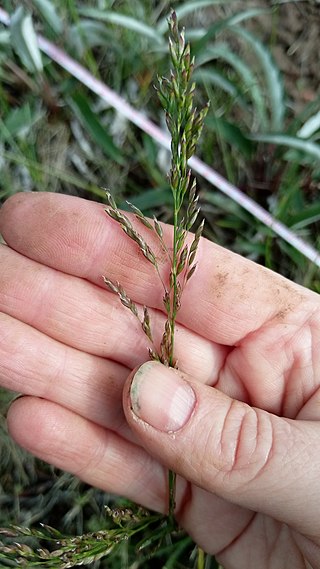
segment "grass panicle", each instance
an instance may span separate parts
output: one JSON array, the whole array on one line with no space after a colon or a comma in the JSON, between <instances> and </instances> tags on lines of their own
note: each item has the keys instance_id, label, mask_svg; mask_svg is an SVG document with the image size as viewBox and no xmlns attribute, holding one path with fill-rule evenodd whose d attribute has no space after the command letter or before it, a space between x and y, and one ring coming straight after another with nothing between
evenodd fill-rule
<instances>
[{"instance_id":1,"label":"grass panicle","mask_svg":"<svg viewBox=\"0 0 320 569\"><path fill-rule=\"evenodd\" d=\"M186 244L187 236L197 219L200 211L196 189L196 182L187 163L193 154L202 131L204 120L208 110L208 104L199 111L194 103L195 84L192 80L194 61L190 54L190 45L186 43L184 30L179 31L176 13L172 11L168 20L169 30L169 49L172 67L169 78L159 77L157 90L159 98L164 110L167 124L171 137L171 167L168 175L173 199L173 235L171 248L167 245L164 239L163 228L155 216L152 222L146 218L140 209L130 204L136 219L155 235L165 254L166 262L170 267L168 284L163 281L157 257L143 237L138 233L127 216L119 210L110 192L106 191L108 204L105 210L109 217L118 223L127 236L135 242L145 257L155 268L161 280L164 290L163 303L167 317L159 349L149 348L149 356L167 366L176 367L174 348L175 326L178 312L181 306L183 289L195 271L196 267L195 259L203 228L203 222L199 225L191 245ZM114 283L104 276L104 281L110 290L118 295L122 304L126 307L139 319L137 308L118 282ZM169 473L169 515L173 516L175 505L175 473ZM143 320L141 321L142 328L150 341L152 341L149 312L145 306ZM180 214L186 206L186 215Z\"/></svg>"},{"instance_id":2,"label":"grass panicle","mask_svg":"<svg viewBox=\"0 0 320 569\"><path fill-rule=\"evenodd\" d=\"M97 562L101 559L115 553L115 550L137 534L158 527L162 519L162 515L152 514L142 508L107 508L106 513L111 518L114 528L86 533L76 536L65 535L56 529L44 524L39 529L16 526L1 530L0 534L9 540L5 546L0 544L0 560L12 561L14 567L45 567L49 569L69 569L78 565L90 565ZM167 529L160 525L159 539L163 539ZM34 542L41 544L46 543L48 548L41 546L34 548ZM144 539L152 540L152 534ZM143 548L145 540L142 540L140 547ZM19 537L19 543L15 541Z\"/></svg>"}]
</instances>

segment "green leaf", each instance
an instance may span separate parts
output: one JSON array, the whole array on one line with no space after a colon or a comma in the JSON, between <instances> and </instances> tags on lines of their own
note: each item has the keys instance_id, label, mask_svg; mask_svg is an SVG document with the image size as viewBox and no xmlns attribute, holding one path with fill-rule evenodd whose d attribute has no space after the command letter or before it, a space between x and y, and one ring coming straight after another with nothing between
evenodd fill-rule
<instances>
[{"instance_id":1,"label":"green leaf","mask_svg":"<svg viewBox=\"0 0 320 569\"><path fill-rule=\"evenodd\" d=\"M29 170L39 174L40 175L44 174L49 177L57 178L62 181L77 188L85 190L92 193L101 199L105 199L105 191L97 186L87 181L82 177L77 176L72 173L71 174L66 170L59 169L55 165L45 166L44 165L16 152L2 152L2 157L5 158L8 163L11 162L15 164L21 165ZM47 188L41 188L45 190Z\"/></svg>"},{"instance_id":2,"label":"green leaf","mask_svg":"<svg viewBox=\"0 0 320 569\"><path fill-rule=\"evenodd\" d=\"M2 123L0 120L0 139L5 140L9 139L16 136L23 137L27 135L34 124L41 118L42 114L39 112L35 113L31 111L29 103L25 103L24 105L19 108L15 108L10 111Z\"/></svg>"},{"instance_id":3,"label":"green leaf","mask_svg":"<svg viewBox=\"0 0 320 569\"><path fill-rule=\"evenodd\" d=\"M248 19L255 17L259 15L264 14L270 11L270 10L263 8L255 8L246 10L233 15L227 18L220 20L211 25L203 37L196 42L193 46L193 54L197 56L206 48L208 42L216 37L218 33L219 33L228 28Z\"/></svg>"},{"instance_id":4,"label":"green leaf","mask_svg":"<svg viewBox=\"0 0 320 569\"><path fill-rule=\"evenodd\" d=\"M213 5L224 5L233 3L238 0L194 0L196 1L187 2L182 6L175 9L177 15L177 19L180 20L191 13L199 10L203 8L209 7ZM167 31L167 18L162 18L159 22L157 28L160 33L163 34Z\"/></svg>"},{"instance_id":5,"label":"green leaf","mask_svg":"<svg viewBox=\"0 0 320 569\"><path fill-rule=\"evenodd\" d=\"M63 30L63 26L61 18L58 15L55 8L54 3L48 0L33 0L33 3L36 7L43 18L57 35L61 34Z\"/></svg>"},{"instance_id":6,"label":"green leaf","mask_svg":"<svg viewBox=\"0 0 320 569\"><path fill-rule=\"evenodd\" d=\"M125 161L119 148L114 143L111 136L101 124L96 115L91 109L85 96L80 93L72 95L71 105L75 113L83 125L88 131L92 138L99 146L106 155L107 156L119 164L123 165Z\"/></svg>"},{"instance_id":7,"label":"green leaf","mask_svg":"<svg viewBox=\"0 0 320 569\"><path fill-rule=\"evenodd\" d=\"M239 75L245 87L244 91L252 100L255 106L257 116L258 115L261 127L264 130L267 124L267 115L264 97L259 84L257 76L253 73L250 66L240 56L230 49L229 45L225 43L218 43L212 46L208 46L205 52L197 58L197 66L198 68L205 63L214 59L226 61Z\"/></svg>"},{"instance_id":8,"label":"green leaf","mask_svg":"<svg viewBox=\"0 0 320 569\"><path fill-rule=\"evenodd\" d=\"M320 221L320 203L316 203L309 206L305 206L300 212L289 217L289 225L296 230L301 228L306 227L311 224Z\"/></svg>"},{"instance_id":9,"label":"green leaf","mask_svg":"<svg viewBox=\"0 0 320 569\"><path fill-rule=\"evenodd\" d=\"M255 135L247 135L251 140L261 142L282 146L298 150L315 158L320 161L320 145L313 142L302 139L292 136L281 134L257 134Z\"/></svg>"},{"instance_id":10,"label":"green leaf","mask_svg":"<svg viewBox=\"0 0 320 569\"><path fill-rule=\"evenodd\" d=\"M152 27L130 16L113 11L107 11L94 8L79 8L79 14L89 18L97 19L99 21L109 22L133 31L152 40L157 42L159 44L163 44L164 42L162 35Z\"/></svg>"},{"instance_id":11,"label":"green leaf","mask_svg":"<svg viewBox=\"0 0 320 569\"><path fill-rule=\"evenodd\" d=\"M268 93L268 98L271 114L271 122L270 127L272 131L278 131L282 130L284 125L285 105L285 98L283 82L279 69L275 63L271 54L264 44L257 39L253 34L241 27L233 26L232 31L241 37L248 44L249 44L259 61L263 72Z\"/></svg>"},{"instance_id":12,"label":"green leaf","mask_svg":"<svg viewBox=\"0 0 320 569\"><path fill-rule=\"evenodd\" d=\"M140 209L144 212L148 210L153 211L157 207L165 205L172 207L172 200L173 202L172 194L169 187L167 185L165 188L161 188L149 189L135 197L130 199L131 203ZM127 202L122 202L119 207L122 209L128 210L130 209Z\"/></svg>"},{"instance_id":13,"label":"green leaf","mask_svg":"<svg viewBox=\"0 0 320 569\"><path fill-rule=\"evenodd\" d=\"M212 129L221 137L225 140L233 147L237 148L237 150L247 158L251 157L254 151L254 145L252 141L241 131L239 127L226 120L210 115L212 116L208 116L205 122L206 126Z\"/></svg>"},{"instance_id":14,"label":"green leaf","mask_svg":"<svg viewBox=\"0 0 320 569\"><path fill-rule=\"evenodd\" d=\"M316 96L312 101L304 105L300 111L290 122L290 133L296 134L301 129L301 125L303 125L309 121L309 119L318 113L320 106L320 96Z\"/></svg>"},{"instance_id":15,"label":"green leaf","mask_svg":"<svg viewBox=\"0 0 320 569\"><path fill-rule=\"evenodd\" d=\"M0 33L0 46L9 46L10 44L10 32L7 30L1 30Z\"/></svg>"},{"instance_id":16,"label":"green leaf","mask_svg":"<svg viewBox=\"0 0 320 569\"><path fill-rule=\"evenodd\" d=\"M320 111L319 111L310 117L300 129L297 133L298 137L303 138L308 138L310 137L317 132L320 128Z\"/></svg>"},{"instance_id":17,"label":"green leaf","mask_svg":"<svg viewBox=\"0 0 320 569\"><path fill-rule=\"evenodd\" d=\"M84 19L68 29L68 35L69 43L76 52L81 57L88 48L92 48L98 46L104 46L113 41L113 36L107 28L104 23ZM113 46L116 48L119 46Z\"/></svg>"},{"instance_id":18,"label":"green leaf","mask_svg":"<svg viewBox=\"0 0 320 569\"><path fill-rule=\"evenodd\" d=\"M247 107L247 103L237 85L233 82L226 78L224 74L217 70L216 68L208 66L204 69L200 69L195 71L193 75L194 79L197 83L201 82L214 85L220 88L231 96L241 107L245 108Z\"/></svg>"},{"instance_id":19,"label":"green leaf","mask_svg":"<svg viewBox=\"0 0 320 569\"><path fill-rule=\"evenodd\" d=\"M11 18L10 29L12 45L25 67L31 72L42 72L43 69L41 53L39 48L36 34L33 25L31 15L25 12L24 8L20 6L14 13Z\"/></svg>"},{"instance_id":20,"label":"green leaf","mask_svg":"<svg viewBox=\"0 0 320 569\"><path fill-rule=\"evenodd\" d=\"M234 216L239 219L244 223L250 226L254 223L254 218L242 207L235 201L229 197L221 193L214 191L207 191L201 194L201 199L204 203L206 202L216 207L218 211L221 210L225 213L230 214L230 218Z\"/></svg>"},{"instance_id":21,"label":"green leaf","mask_svg":"<svg viewBox=\"0 0 320 569\"><path fill-rule=\"evenodd\" d=\"M278 245L281 250L284 254L288 255L289 259L295 263L302 271L306 271L306 265L308 261L304 255L294 247L289 244L285 241L281 239L279 240L278 241Z\"/></svg>"}]
</instances>

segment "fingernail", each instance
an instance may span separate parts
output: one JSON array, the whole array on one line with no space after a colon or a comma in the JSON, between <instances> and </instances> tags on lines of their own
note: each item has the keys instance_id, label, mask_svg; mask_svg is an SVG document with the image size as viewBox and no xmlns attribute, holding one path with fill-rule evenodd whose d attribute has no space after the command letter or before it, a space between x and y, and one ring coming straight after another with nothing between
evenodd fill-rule
<instances>
[{"instance_id":1,"label":"fingernail","mask_svg":"<svg viewBox=\"0 0 320 569\"><path fill-rule=\"evenodd\" d=\"M189 420L195 407L196 400L195 393L188 383L183 380L177 371L155 362L147 362L140 367L133 378L130 390L131 403L132 409L135 415L156 429L165 432L175 432L182 428Z\"/></svg>"}]
</instances>

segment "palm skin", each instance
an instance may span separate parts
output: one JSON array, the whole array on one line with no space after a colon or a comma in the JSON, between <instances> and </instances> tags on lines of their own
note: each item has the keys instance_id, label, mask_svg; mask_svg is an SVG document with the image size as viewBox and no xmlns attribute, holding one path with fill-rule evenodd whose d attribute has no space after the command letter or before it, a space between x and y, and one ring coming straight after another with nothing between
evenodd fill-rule
<instances>
[{"instance_id":1,"label":"palm skin","mask_svg":"<svg viewBox=\"0 0 320 569\"><path fill-rule=\"evenodd\" d=\"M140 255L135 246L104 213L101 205L71 197L46 194L20 194L8 200L0 211L0 230L7 244L0 247L0 382L4 387L26 394L12 404L7 421L12 438L32 453L102 489L122 495L157 511L167 510L167 466L178 473L177 516L179 522L204 549L213 554L226 569L320 567L320 404L320 303L317 295L203 239L198 254L199 266L184 292L176 338L176 355L180 371L196 393L197 408L189 424L173 435L157 431L135 417L129 400L130 372L148 358L146 340L133 317L103 285L102 274L120 282L134 302L150 306L154 335L159 340L165 318L162 309L162 289L152 266ZM170 227L164 230L170 243Z\"/></svg>"}]
</instances>

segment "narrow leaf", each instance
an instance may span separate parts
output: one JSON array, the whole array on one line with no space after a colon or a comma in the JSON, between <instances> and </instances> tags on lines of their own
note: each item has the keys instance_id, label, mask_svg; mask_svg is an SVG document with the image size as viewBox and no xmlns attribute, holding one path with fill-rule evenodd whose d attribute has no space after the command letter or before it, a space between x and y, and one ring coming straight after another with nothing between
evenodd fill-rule
<instances>
[{"instance_id":1,"label":"narrow leaf","mask_svg":"<svg viewBox=\"0 0 320 569\"><path fill-rule=\"evenodd\" d=\"M267 129L267 114L264 93L264 85L260 85L259 77L252 71L252 65L249 64L224 42L209 45L203 55L197 58L197 64L198 68L205 64L207 65L211 60L226 61L229 66L233 68L240 78L245 87L243 90L243 96L247 96L251 98L255 108L255 114L259 119L260 124L263 129Z\"/></svg>"},{"instance_id":2,"label":"narrow leaf","mask_svg":"<svg viewBox=\"0 0 320 569\"><path fill-rule=\"evenodd\" d=\"M303 138L308 138L320 130L320 111L317 112L317 113L310 117L300 129L297 133L298 137Z\"/></svg>"},{"instance_id":3,"label":"narrow leaf","mask_svg":"<svg viewBox=\"0 0 320 569\"><path fill-rule=\"evenodd\" d=\"M290 226L297 230L308 226L313 223L320 222L320 204L318 199L318 203L312 204L303 208L302 210L289 217L289 222Z\"/></svg>"},{"instance_id":4,"label":"narrow leaf","mask_svg":"<svg viewBox=\"0 0 320 569\"><path fill-rule=\"evenodd\" d=\"M137 196L132 200L132 204L144 211L148 210L152 210L159 206L165 205L172 208L172 193L167 185L163 187L153 188L149 188ZM128 209L126 206L126 201L120 204L121 209Z\"/></svg>"},{"instance_id":5,"label":"narrow leaf","mask_svg":"<svg viewBox=\"0 0 320 569\"><path fill-rule=\"evenodd\" d=\"M256 135L251 135L250 138L255 141L263 142L273 144L290 148L296 149L317 159L320 160L320 144L315 143L307 140L292 136L280 134L258 134Z\"/></svg>"},{"instance_id":6,"label":"narrow leaf","mask_svg":"<svg viewBox=\"0 0 320 569\"><path fill-rule=\"evenodd\" d=\"M218 21L213 24L206 32L203 37L194 44L193 53L198 56L206 47L209 41L213 40L218 34L227 28L235 25L244 21L263 14L270 12L270 10L263 8L253 8L241 11L226 18Z\"/></svg>"},{"instance_id":7,"label":"narrow leaf","mask_svg":"<svg viewBox=\"0 0 320 569\"><path fill-rule=\"evenodd\" d=\"M271 130L275 131L279 131L283 130L285 110L285 102L284 87L281 75L279 69L275 63L269 49L252 34L247 30L242 27L235 26L230 29L235 33L244 39L258 59L260 63L264 76L268 92L268 99L271 112Z\"/></svg>"},{"instance_id":8,"label":"narrow leaf","mask_svg":"<svg viewBox=\"0 0 320 569\"><path fill-rule=\"evenodd\" d=\"M71 105L77 116L92 138L99 146L106 156L118 163L122 165L125 163L124 158L119 148L114 143L110 135L100 122L98 116L94 113L90 107L87 98L80 93L76 93L72 96Z\"/></svg>"},{"instance_id":9,"label":"narrow leaf","mask_svg":"<svg viewBox=\"0 0 320 569\"><path fill-rule=\"evenodd\" d=\"M47 22L54 32L58 35L62 33L63 27L62 20L58 15L55 8L54 3L48 0L32 0L33 4L37 7L44 20Z\"/></svg>"},{"instance_id":10,"label":"narrow leaf","mask_svg":"<svg viewBox=\"0 0 320 569\"><path fill-rule=\"evenodd\" d=\"M206 126L216 132L219 137L229 143L231 147L237 149L241 154L247 158L251 158L255 148L254 144L247 135L243 133L241 129L236 125L222 118L215 116L209 116L206 120Z\"/></svg>"},{"instance_id":11,"label":"narrow leaf","mask_svg":"<svg viewBox=\"0 0 320 569\"><path fill-rule=\"evenodd\" d=\"M109 11L92 8L80 8L78 11L81 15L102 21L112 23L138 33L138 34L146 37L160 45L164 43L164 39L160 33L152 27L137 19L115 11Z\"/></svg>"},{"instance_id":12,"label":"narrow leaf","mask_svg":"<svg viewBox=\"0 0 320 569\"><path fill-rule=\"evenodd\" d=\"M195 71L194 76L197 82L201 82L205 84L212 84L221 89L230 95L242 108L247 109L248 107L248 103L245 98L243 93L238 86L234 82L227 78L225 74L210 66L209 66L204 69L201 68Z\"/></svg>"},{"instance_id":13,"label":"narrow leaf","mask_svg":"<svg viewBox=\"0 0 320 569\"><path fill-rule=\"evenodd\" d=\"M180 20L189 14L195 11L197 12L203 8L209 7L213 5L221 5L230 4L236 0L193 0L185 3L179 7L177 7L175 11L178 19ZM167 27L167 18L162 18L159 22L157 27L158 31L162 34L166 31Z\"/></svg>"},{"instance_id":14,"label":"narrow leaf","mask_svg":"<svg viewBox=\"0 0 320 569\"><path fill-rule=\"evenodd\" d=\"M36 34L33 25L31 15L25 12L24 8L20 5L14 13L11 18L10 28L12 45L24 65L31 73L42 72L43 68L41 53L39 48Z\"/></svg>"},{"instance_id":15,"label":"narrow leaf","mask_svg":"<svg viewBox=\"0 0 320 569\"><path fill-rule=\"evenodd\" d=\"M25 138L30 132L35 123L42 118L43 114L30 108L30 104L27 102L21 106L10 110L5 119L0 125L0 138L5 140L11 137L17 137Z\"/></svg>"}]
</instances>

